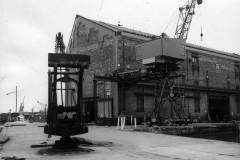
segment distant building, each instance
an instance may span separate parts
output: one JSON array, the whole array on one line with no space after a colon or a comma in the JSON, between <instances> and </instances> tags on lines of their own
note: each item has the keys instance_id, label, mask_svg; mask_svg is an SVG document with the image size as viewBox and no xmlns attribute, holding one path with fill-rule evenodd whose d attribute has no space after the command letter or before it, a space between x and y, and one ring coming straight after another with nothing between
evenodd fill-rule
<instances>
[{"instance_id":1,"label":"distant building","mask_svg":"<svg viewBox=\"0 0 240 160\"><path fill-rule=\"evenodd\" d=\"M12 112L14 113L1 113L0 116L0 123L4 124L5 122L10 121L22 121L29 120L35 122L46 122L46 113L44 112L22 112L21 114L17 112Z\"/></svg>"},{"instance_id":2,"label":"distant building","mask_svg":"<svg viewBox=\"0 0 240 160\"><path fill-rule=\"evenodd\" d=\"M32 122L46 122L46 112L24 112L23 114L26 120L28 120Z\"/></svg>"},{"instance_id":3,"label":"distant building","mask_svg":"<svg viewBox=\"0 0 240 160\"><path fill-rule=\"evenodd\" d=\"M75 19L72 31L67 48L67 53L76 54L85 54L91 56L91 63L89 69L85 71L84 76L83 93L85 110L89 121L96 121L105 118L115 118L122 113L129 115L134 115L141 119L145 116L149 117L152 114L154 106L154 91L155 85L151 83L132 83L124 84L113 82L103 79L98 78L110 75L115 70L127 71L139 69L144 67L140 62L136 60L136 45L143 44L150 41L157 40L157 36L150 34L98 21L88 19L81 16L77 15ZM182 85L185 91L185 95L184 106L187 117L197 117L203 120L209 120L218 121L228 120L232 117L240 114L240 56L236 54L228 53L187 43L185 47L184 60L180 65L186 76ZM66 99L70 104L74 100L70 94L66 94ZM166 113L166 118L170 116Z\"/></svg>"},{"instance_id":4,"label":"distant building","mask_svg":"<svg viewBox=\"0 0 240 160\"><path fill-rule=\"evenodd\" d=\"M21 115L17 116L17 121L25 121L25 118L23 114L19 114Z\"/></svg>"},{"instance_id":5,"label":"distant building","mask_svg":"<svg viewBox=\"0 0 240 160\"><path fill-rule=\"evenodd\" d=\"M0 124L3 124L8 121L9 117L9 114L7 113L1 113L0 116Z\"/></svg>"}]
</instances>

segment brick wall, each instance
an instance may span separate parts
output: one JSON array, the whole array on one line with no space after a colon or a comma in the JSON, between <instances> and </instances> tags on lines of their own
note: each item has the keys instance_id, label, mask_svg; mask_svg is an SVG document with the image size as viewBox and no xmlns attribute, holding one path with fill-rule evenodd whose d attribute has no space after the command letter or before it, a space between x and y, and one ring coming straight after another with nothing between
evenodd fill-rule
<instances>
[{"instance_id":1,"label":"brick wall","mask_svg":"<svg viewBox=\"0 0 240 160\"><path fill-rule=\"evenodd\" d=\"M131 70L138 69L142 67L143 67L141 63L137 61L136 62L136 58L135 45L136 45L143 42L142 40L134 39L130 39L132 38L122 36L118 41L118 58L120 66L121 69L126 70Z\"/></svg>"},{"instance_id":2,"label":"brick wall","mask_svg":"<svg viewBox=\"0 0 240 160\"><path fill-rule=\"evenodd\" d=\"M207 86L207 83L206 78L208 74L209 83L209 87L213 87L228 88L235 89L236 86L234 62L230 60L212 56L194 53L190 53L189 56L188 70L185 70L189 72L187 73L189 81L188 82L189 84L193 84L194 80L198 80L199 85L202 86ZM199 61L199 73L193 73L193 68L192 70L193 63L192 59L193 55L197 56ZM229 81L229 85L228 87L228 83Z\"/></svg>"},{"instance_id":3,"label":"brick wall","mask_svg":"<svg viewBox=\"0 0 240 160\"><path fill-rule=\"evenodd\" d=\"M75 21L72 34L70 38L68 48L68 52L74 54L81 54L90 55L90 64L89 69L85 70L83 80L84 80L83 85L83 97L93 97L93 81L94 75L104 75L112 72L115 66L114 62L114 51L115 45L114 36L114 32L111 31L81 17L77 17ZM100 92L104 92L101 84L97 90Z\"/></svg>"},{"instance_id":4,"label":"brick wall","mask_svg":"<svg viewBox=\"0 0 240 160\"><path fill-rule=\"evenodd\" d=\"M77 18L74 25L72 34L69 41L68 52L75 54L83 54L90 55L91 59L91 64L88 70L84 72L83 96L88 97L93 96L93 78L94 74L99 75L104 75L110 73L117 68L118 63L120 65L118 69L129 70L142 68L145 67L136 61L136 55L134 47L135 45L143 42L144 41L121 35L115 35L115 33L103 27L81 18ZM235 89L236 86L239 82L240 76L236 81L236 66L233 61L213 56L196 53L188 52L188 61L184 61L180 66L181 70L185 71L188 79L187 84L194 84L194 80L198 80L199 86L207 86L206 80L207 74L209 81L209 87L219 87ZM200 113L194 113L194 98L190 98L186 100L185 112L190 112L191 114L203 117L206 116L207 102L207 94L203 92L200 95ZM137 92L137 86L133 85L127 87L125 93L125 108L126 112L132 113L136 112L137 105L135 92ZM120 93L116 84L112 82L111 87L112 96L114 99L115 115L118 114L117 110L123 105L121 100L122 96L117 94ZM144 110L147 115L152 113L154 106L154 98L150 96L144 96ZM199 73L193 73L192 67L193 63L192 58L194 55L198 57L199 69ZM104 94L104 86L98 83L98 95ZM230 98L232 110L236 112L236 106L237 106L233 100L235 98ZM165 104L164 114L169 116L169 104ZM145 87L144 92L153 93L153 89L150 87ZM186 93L191 96L195 96L193 91ZM237 72L240 73L239 68ZM228 87L228 81L230 85Z\"/></svg>"},{"instance_id":5,"label":"brick wall","mask_svg":"<svg viewBox=\"0 0 240 160\"><path fill-rule=\"evenodd\" d=\"M130 69L137 68L136 66L140 64L135 60L134 45L143 41L144 40L133 39L129 37L118 35L113 31L92 22L81 17L77 17L74 24L72 34L70 38L68 46L67 51L72 54L81 54L90 55L91 62L89 68L84 72L83 93L84 97L93 97L93 81L94 75L103 76L110 73L116 69L117 69L117 64L126 69ZM113 82L110 87L111 89L111 97L114 97L113 101L114 111L114 115L118 115L118 85ZM105 93L104 83L97 83L97 95L102 97ZM125 67L122 65L125 64Z\"/></svg>"},{"instance_id":6,"label":"brick wall","mask_svg":"<svg viewBox=\"0 0 240 160\"><path fill-rule=\"evenodd\" d=\"M114 66L112 58L114 57L112 56L113 50L113 45L109 45L109 46L104 47L101 49L99 49L91 51L83 52L83 54L90 55L91 59L91 64L89 68L84 72L84 82L83 87L84 85L84 91L83 95L87 97L88 96L93 96L93 80L94 74L99 75L103 75L111 73L113 70ZM99 91L101 92L101 88L103 87L99 87L98 90Z\"/></svg>"}]
</instances>

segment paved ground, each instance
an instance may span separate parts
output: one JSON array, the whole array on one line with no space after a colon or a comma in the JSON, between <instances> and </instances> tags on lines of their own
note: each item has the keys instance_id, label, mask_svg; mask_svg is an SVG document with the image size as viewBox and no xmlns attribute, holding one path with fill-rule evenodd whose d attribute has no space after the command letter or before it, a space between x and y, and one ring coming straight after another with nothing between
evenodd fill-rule
<instances>
[{"instance_id":1,"label":"paved ground","mask_svg":"<svg viewBox=\"0 0 240 160\"><path fill-rule=\"evenodd\" d=\"M34 144L38 144L46 140L47 136L43 134L43 128L33 123L26 126L16 126L8 128L7 135L9 135L11 139L8 143L4 145L2 150L0 151L1 157L14 156L21 158L31 159L47 159L51 160L56 159L68 159L72 160L79 159L96 159L133 160L137 159L142 160L146 160L150 159L157 160L161 159L166 160L176 159L183 160L187 159L196 160L215 160L213 159L219 160L223 159L230 160L235 160L240 159L240 144L234 143L211 140L190 138L150 133L139 132L123 131L118 130L114 127L105 127L89 126L89 133L81 136L83 138L89 139L98 142L98 144L104 144L97 146L83 146L73 150L62 150L49 147L41 148L30 148L30 145ZM58 137L53 137L50 142L51 144ZM113 142L113 144L109 143L104 142Z\"/></svg>"}]
</instances>

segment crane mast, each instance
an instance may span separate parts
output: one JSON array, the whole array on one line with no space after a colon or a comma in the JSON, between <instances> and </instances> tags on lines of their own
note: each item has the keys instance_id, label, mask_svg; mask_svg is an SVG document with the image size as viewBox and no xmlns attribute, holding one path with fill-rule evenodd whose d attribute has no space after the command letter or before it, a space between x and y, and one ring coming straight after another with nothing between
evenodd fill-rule
<instances>
[{"instance_id":1,"label":"crane mast","mask_svg":"<svg viewBox=\"0 0 240 160\"><path fill-rule=\"evenodd\" d=\"M25 95L22 102L20 105L19 111L20 113L23 112L24 108Z\"/></svg>"},{"instance_id":2,"label":"crane mast","mask_svg":"<svg viewBox=\"0 0 240 160\"><path fill-rule=\"evenodd\" d=\"M41 109L39 109L43 111L46 112L47 106L47 104L45 104L39 101L36 102L41 106Z\"/></svg>"},{"instance_id":3,"label":"crane mast","mask_svg":"<svg viewBox=\"0 0 240 160\"><path fill-rule=\"evenodd\" d=\"M197 3L198 5L202 4L202 0L188 0L185 4L185 5L179 8L179 16L177 25L175 33L174 38L181 39L182 39L186 40L187 38L190 27L192 20L192 18L195 12L194 12L196 4Z\"/></svg>"}]
</instances>

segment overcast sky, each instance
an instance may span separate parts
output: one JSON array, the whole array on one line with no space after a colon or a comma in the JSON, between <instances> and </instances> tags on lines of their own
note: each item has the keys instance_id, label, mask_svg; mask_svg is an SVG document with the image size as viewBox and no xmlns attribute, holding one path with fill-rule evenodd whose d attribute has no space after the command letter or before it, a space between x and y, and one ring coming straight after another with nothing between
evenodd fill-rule
<instances>
[{"instance_id":1,"label":"overcast sky","mask_svg":"<svg viewBox=\"0 0 240 160\"><path fill-rule=\"evenodd\" d=\"M18 95L18 106L25 95L25 111L30 111L33 107L35 112L41 108L36 102L38 100L47 104L47 54L54 51L55 34L60 31L64 36L64 41L67 46L68 41L76 14L89 18L115 24L119 21L123 26L159 35L165 31L169 36L173 36L176 25L178 14L178 8L188 0L0 0L0 112L8 112L10 109L15 110L15 94L5 95L7 93L15 90L16 84L19 90ZM240 0L203 0L203 4L196 7L195 13L189 34L188 42L232 53L240 54ZM202 43L200 40L200 33L202 25L204 37Z\"/></svg>"}]
</instances>

